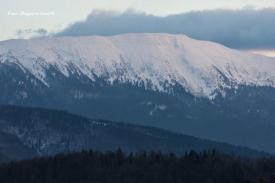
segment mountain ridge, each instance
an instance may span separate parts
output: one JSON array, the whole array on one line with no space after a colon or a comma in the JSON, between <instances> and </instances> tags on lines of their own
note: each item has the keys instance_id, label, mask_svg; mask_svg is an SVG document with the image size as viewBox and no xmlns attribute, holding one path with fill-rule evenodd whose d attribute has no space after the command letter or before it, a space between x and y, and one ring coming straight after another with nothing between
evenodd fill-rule
<instances>
[{"instance_id":1,"label":"mountain ridge","mask_svg":"<svg viewBox=\"0 0 275 183\"><path fill-rule=\"evenodd\" d=\"M275 101L275 90L273 86L274 76L274 59L233 50L217 44L203 41L196 41L182 35L144 34L131 34L112 37L82 37L80 42L78 38L44 38L28 40L13 41L12 46L9 40L4 44L0 42L0 104L4 104L61 109L90 118L103 119L114 121L124 121L141 125L152 126L207 139L215 140L248 147L269 152L275 152L275 147L273 141L275 137L275 115L274 111Z\"/></svg>"},{"instance_id":2,"label":"mountain ridge","mask_svg":"<svg viewBox=\"0 0 275 183\"><path fill-rule=\"evenodd\" d=\"M228 48L219 44L206 41L200 41L192 39L184 35L152 34L147 34L128 34L106 37L100 36L39 38L27 40L18 40L4 41L0 42L0 63L12 62L18 64L21 69L30 72L40 81L49 87L51 85L47 78L47 70L53 66L62 74L66 77L73 75L84 75L94 82L98 78L103 79L111 85L116 82L134 84L132 85L142 86L147 89L164 92L173 93L173 86L178 85L194 95L200 97L206 97L212 100L217 95L217 91L222 94L226 88L237 89L240 85L257 86L268 86L275 87L275 74L271 71L275 69L275 59L239 51Z\"/></svg>"}]
</instances>

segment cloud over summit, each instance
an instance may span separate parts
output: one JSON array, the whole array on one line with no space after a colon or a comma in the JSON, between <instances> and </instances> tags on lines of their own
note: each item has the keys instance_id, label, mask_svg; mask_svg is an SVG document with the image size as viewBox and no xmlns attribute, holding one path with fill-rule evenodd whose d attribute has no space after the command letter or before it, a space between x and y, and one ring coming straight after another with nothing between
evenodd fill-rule
<instances>
[{"instance_id":1,"label":"cloud over summit","mask_svg":"<svg viewBox=\"0 0 275 183\"><path fill-rule=\"evenodd\" d=\"M71 36L104 35L106 36L127 33L160 33L185 34L193 38L218 42L227 46L234 48L241 48L245 49L256 48L263 48L267 49L271 48L275 48L275 9L262 9L244 8L246 9L234 10L225 10L221 9L215 10L195 11L176 15L172 15L164 17L155 16L130 10L121 13L108 11L94 11L83 21L75 22L60 32L55 35L57 36Z\"/></svg>"}]
</instances>

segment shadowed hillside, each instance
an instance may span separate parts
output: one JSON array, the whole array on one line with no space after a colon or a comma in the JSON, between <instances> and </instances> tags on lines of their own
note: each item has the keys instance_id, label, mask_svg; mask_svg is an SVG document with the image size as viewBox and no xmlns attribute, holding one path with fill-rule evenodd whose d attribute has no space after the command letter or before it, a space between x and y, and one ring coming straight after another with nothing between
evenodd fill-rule
<instances>
[{"instance_id":1,"label":"shadowed hillside","mask_svg":"<svg viewBox=\"0 0 275 183\"><path fill-rule=\"evenodd\" d=\"M93 120L85 118L62 111L51 110L38 108L27 108L11 106L2 106L0 109L0 153L11 159L24 159L36 156L51 155L59 153L86 150L92 149L102 151L115 150L120 147L126 152L135 152L143 150L148 151L172 152L181 155L190 150L201 151L214 149L231 154L236 154L242 156L254 157L265 156L265 153L260 152L249 149L197 138L190 136L173 133L168 131L159 129L101 120Z\"/></svg>"}]
</instances>

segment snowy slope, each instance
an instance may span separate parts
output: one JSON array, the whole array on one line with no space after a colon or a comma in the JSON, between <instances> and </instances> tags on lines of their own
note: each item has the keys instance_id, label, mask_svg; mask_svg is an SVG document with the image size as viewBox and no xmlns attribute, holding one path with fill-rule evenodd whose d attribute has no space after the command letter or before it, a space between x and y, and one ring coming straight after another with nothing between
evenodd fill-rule
<instances>
[{"instance_id":1,"label":"snowy slope","mask_svg":"<svg viewBox=\"0 0 275 183\"><path fill-rule=\"evenodd\" d=\"M107 37L94 36L88 37L71 37L49 38L40 38L28 40L10 40L0 42L0 63L14 62L20 66L22 70L29 71L38 79L43 82L46 86L50 87L50 83L47 82L47 76L46 72L50 65L55 66L63 74L68 77L70 73L79 74L84 74L94 81L96 77L102 78L111 84L115 81L139 85L143 85L148 89L166 92L171 92L172 86L178 84L196 96L213 98L217 92L223 92L225 88L236 88L241 85L262 86L268 86L275 87L275 59L230 49L215 43L195 40L183 35L155 34L126 34L117 36Z\"/></svg>"}]
</instances>

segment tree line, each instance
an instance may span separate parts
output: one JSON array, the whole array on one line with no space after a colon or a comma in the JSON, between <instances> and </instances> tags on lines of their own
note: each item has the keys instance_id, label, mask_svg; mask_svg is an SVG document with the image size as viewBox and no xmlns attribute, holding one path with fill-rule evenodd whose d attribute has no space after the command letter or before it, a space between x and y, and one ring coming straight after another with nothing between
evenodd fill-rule
<instances>
[{"instance_id":1,"label":"tree line","mask_svg":"<svg viewBox=\"0 0 275 183\"><path fill-rule=\"evenodd\" d=\"M177 156L174 154L164 154L160 152L149 152L130 153L126 154L120 149L115 152L111 152L83 151L78 153L60 154L53 157L41 157L30 160L18 161L0 165L0 182L3 183L275 183L275 159L271 158L253 159L246 159L217 152L215 150L198 153L194 151L189 152L182 156Z\"/></svg>"}]
</instances>

